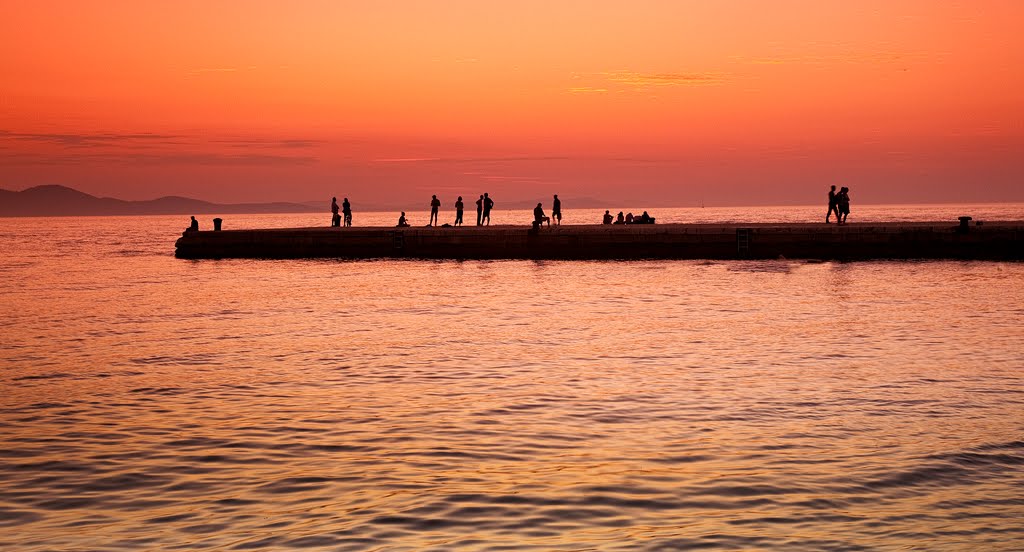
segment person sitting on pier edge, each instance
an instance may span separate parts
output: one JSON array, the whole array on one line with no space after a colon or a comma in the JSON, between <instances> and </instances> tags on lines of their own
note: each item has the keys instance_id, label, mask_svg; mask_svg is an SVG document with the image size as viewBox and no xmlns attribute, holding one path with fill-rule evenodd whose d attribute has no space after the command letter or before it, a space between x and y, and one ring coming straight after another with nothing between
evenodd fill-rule
<instances>
[{"instance_id":1,"label":"person sitting on pier edge","mask_svg":"<svg viewBox=\"0 0 1024 552\"><path fill-rule=\"evenodd\" d=\"M342 210L344 221L344 227L351 227L352 223L352 213L351 206L349 202L348 198L343 198Z\"/></svg>"},{"instance_id":2,"label":"person sitting on pier edge","mask_svg":"<svg viewBox=\"0 0 1024 552\"><path fill-rule=\"evenodd\" d=\"M561 208L561 203L556 193L553 197L553 202L552 213L551 218L556 221L556 224L559 225L562 217Z\"/></svg>"},{"instance_id":3,"label":"person sitting on pier edge","mask_svg":"<svg viewBox=\"0 0 1024 552\"><path fill-rule=\"evenodd\" d=\"M339 227L340 225L339 207L336 200L336 197L332 197L331 212L332 210L332 218L331 227Z\"/></svg>"},{"instance_id":4,"label":"person sitting on pier edge","mask_svg":"<svg viewBox=\"0 0 1024 552\"><path fill-rule=\"evenodd\" d=\"M654 224L654 218L649 215L645 210L638 220L634 219L634 223L647 224Z\"/></svg>"},{"instance_id":5,"label":"person sitting on pier edge","mask_svg":"<svg viewBox=\"0 0 1024 552\"><path fill-rule=\"evenodd\" d=\"M837 223L840 217L837 206L836 191L836 186L832 185L830 190L828 193L828 210L826 216L826 224L830 223L830 216L835 212L837 219Z\"/></svg>"},{"instance_id":6,"label":"person sitting on pier edge","mask_svg":"<svg viewBox=\"0 0 1024 552\"><path fill-rule=\"evenodd\" d=\"M436 195L433 195L430 205L431 207L430 221L428 222L428 226L437 225L438 221L438 211L441 204Z\"/></svg>"},{"instance_id":7,"label":"person sitting on pier edge","mask_svg":"<svg viewBox=\"0 0 1024 552\"><path fill-rule=\"evenodd\" d=\"M623 212L620 211L617 216L615 221L614 224L625 224L625 220Z\"/></svg>"},{"instance_id":8,"label":"person sitting on pier edge","mask_svg":"<svg viewBox=\"0 0 1024 552\"><path fill-rule=\"evenodd\" d=\"M542 223L546 222L550 228L550 217L545 216L542 206L542 203L538 203L534 210L534 215L535 219L533 223L534 227L539 227Z\"/></svg>"},{"instance_id":9,"label":"person sitting on pier edge","mask_svg":"<svg viewBox=\"0 0 1024 552\"><path fill-rule=\"evenodd\" d=\"M406 213L403 211L400 216L398 220L398 225L397 223L396 227L408 227L410 226L406 218Z\"/></svg>"},{"instance_id":10,"label":"person sitting on pier edge","mask_svg":"<svg viewBox=\"0 0 1024 552\"><path fill-rule=\"evenodd\" d=\"M484 193L483 204L483 215L481 220L481 224L485 220L488 226L490 222L490 215L492 208L493 210L494 202L489 196L488 193Z\"/></svg>"},{"instance_id":11,"label":"person sitting on pier edge","mask_svg":"<svg viewBox=\"0 0 1024 552\"><path fill-rule=\"evenodd\" d=\"M476 201L477 211L477 220L476 225L481 227L482 223L482 212L484 200L484 196L480 195L479 199Z\"/></svg>"},{"instance_id":12,"label":"person sitting on pier edge","mask_svg":"<svg viewBox=\"0 0 1024 552\"><path fill-rule=\"evenodd\" d=\"M632 224L634 221L634 217L632 213L627 213L624 224Z\"/></svg>"},{"instance_id":13,"label":"person sitting on pier edge","mask_svg":"<svg viewBox=\"0 0 1024 552\"><path fill-rule=\"evenodd\" d=\"M199 229L199 224L197 220L194 216L190 216L190 223L189 227L185 230L190 231L198 231Z\"/></svg>"},{"instance_id":14,"label":"person sitting on pier edge","mask_svg":"<svg viewBox=\"0 0 1024 552\"><path fill-rule=\"evenodd\" d=\"M463 218L464 204L461 196L459 196L455 204L456 210L456 217L454 225L457 226L463 226Z\"/></svg>"},{"instance_id":15,"label":"person sitting on pier edge","mask_svg":"<svg viewBox=\"0 0 1024 552\"><path fill-rule=\"evenodd\" d=\"M612 224L613 218L613 216L611 215L609 210L606 210L604 215L603 218L603 224L608 225Z\"/></svg>"}]
</instances>

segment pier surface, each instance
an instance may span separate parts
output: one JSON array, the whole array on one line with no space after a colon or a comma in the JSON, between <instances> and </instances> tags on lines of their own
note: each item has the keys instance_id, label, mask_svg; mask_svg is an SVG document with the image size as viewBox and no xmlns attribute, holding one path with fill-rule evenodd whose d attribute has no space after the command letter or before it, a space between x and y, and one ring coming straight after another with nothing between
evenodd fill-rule
<instances>
[{"instance_id":1,"label":"pier surface","mask_svg":"<svg viewBox=\"0 0 1024 552\"><path fill-rule=\"evenodd\" d=\"M417 258L440 259L745 259L793 258L816 259L897 259L918 258L1024 260L1024 222L987 222L964 227L955 222L915 222L828 224L693 224L544 226L537 231L528 226L452 227L383 227L264 229L212 231L186 231L176 243L176 257L190 259L243 258Z\"/></svg>"}]
</instances>

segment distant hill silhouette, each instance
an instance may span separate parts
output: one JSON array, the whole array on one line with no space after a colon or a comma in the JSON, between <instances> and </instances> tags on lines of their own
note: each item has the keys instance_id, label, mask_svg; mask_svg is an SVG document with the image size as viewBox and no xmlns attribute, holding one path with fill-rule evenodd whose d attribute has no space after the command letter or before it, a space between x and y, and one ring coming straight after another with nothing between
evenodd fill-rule
<instances>
[{"instance_id":1,"label":"distant hill silhouette","mask_svg":"<svg viewBox=\"0 0 1024 552\"><path fill-rule=\"evenodd\" d=\"M10 217L25 216L92 216L117 215L211 214L274 213L311 212L324 211L326 207L317 208L310 205L283 202L267 203L219 204L184 197L168 196L152 200L130 201L94 196L60 185L45 185L29 188L19 192L0 189L0 216Z\"/></svg>"}]
</instances>

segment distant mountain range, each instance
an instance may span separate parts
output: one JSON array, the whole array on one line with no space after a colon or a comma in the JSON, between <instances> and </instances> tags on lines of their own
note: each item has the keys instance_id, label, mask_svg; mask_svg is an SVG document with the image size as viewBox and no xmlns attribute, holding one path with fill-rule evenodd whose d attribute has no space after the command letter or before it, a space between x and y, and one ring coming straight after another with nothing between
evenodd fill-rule
<instances>
[{"instance_id":1,"label":"distant mountain range","mask_svg":"<svg viewBox=\"0 0 1024 552\"><path fill-rule=\"evenodd\" d=\"M121 215L214 214L299 213L325 211L327 206L318 207L301 203L276 202L268 203L221 204L177 196L169 196L143 201L130 201L94 196L61 185L42 185L19 191L0 190L0 216L8 217L27 216L88 216Z\"/></svg>"},{"instance_id":2,"label":"distant mountain range","mask_svg":"<svg viewBox=\"0 0 1024 552\"><path fill-rule=\"evenodd\" d=\"M143 201L129 201L104 197L97 197L62 185L42 185L20 191L0 190L0 217L39 216L99 216L122 215L172 215L290 213L324 212L328 210L329 201L220 204L185 197L169 196ZM429 199L412 206L357 203L354 207L363 212L375 211L414 210L419 205L424 211L429 209ZM509 199L498 197L498 210L515 209L533 209L537 200ZM592 198L563 198L563 204L570 204L572 208L607 208L606 203ZM475 209L474 199L470 197L465 201L467 212ZM454 203L453 198L442 198L447 209ZM550 197L544 199L545 209L550 210Z\"/></svg>"}]
</instances>

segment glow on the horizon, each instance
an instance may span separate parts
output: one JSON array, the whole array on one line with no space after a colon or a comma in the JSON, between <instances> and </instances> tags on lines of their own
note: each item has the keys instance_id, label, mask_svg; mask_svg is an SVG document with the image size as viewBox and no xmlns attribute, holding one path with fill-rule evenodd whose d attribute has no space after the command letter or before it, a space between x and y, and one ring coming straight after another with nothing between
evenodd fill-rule
<instances>
[{"instance_id":1,"label":"glow on the horizon","mask_svg":"<svg viewBox=\"0 0 1024 552\"><path fill-rule=\"evenodd\" d=\"M9 3L0 6L0 74L4 75L0 108L0 187L17 189L41 183L60 183L103 195L143 199L171 193L212 199L299 200L344 193L368 199L421 194L442 184L470 192L487 188L509 197L545 196L556 186L565 197L623 198L652 195L673 203L755 203L818 200L824 184L843 181L878 201L1022 200L1024 43L1017 28L1024 15L1024 3L993 1L957 5L919 1L858 3L652 2L379 3L310 1L287 6L276 2L73 2Z\"/></svg>"}]
</instances>

